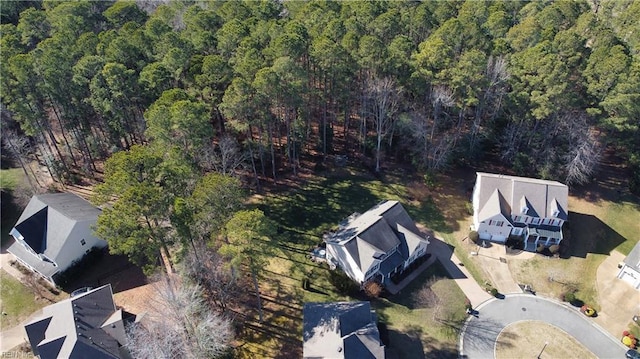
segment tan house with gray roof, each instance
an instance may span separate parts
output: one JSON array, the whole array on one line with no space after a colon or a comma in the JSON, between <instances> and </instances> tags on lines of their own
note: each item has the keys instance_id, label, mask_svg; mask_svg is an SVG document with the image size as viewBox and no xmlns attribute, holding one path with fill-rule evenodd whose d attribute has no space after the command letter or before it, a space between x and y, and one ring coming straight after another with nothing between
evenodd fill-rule
<instances>
[{"instance_id":1,"label":"tan house with gray roof","mask_svg":"<svg viewBox=\"0 0 640 359\"><path fill-rule=\"evenodd\" d=\"M559 243L563 240L562 227L568 216L568 187L561 182L478 172L472 200L474 214L472 229L478 232L480 239L504 244L508 238L518 238L524 241L524 250L533 251L540 247L548 247Z\"/></svg>"}]
</instances>

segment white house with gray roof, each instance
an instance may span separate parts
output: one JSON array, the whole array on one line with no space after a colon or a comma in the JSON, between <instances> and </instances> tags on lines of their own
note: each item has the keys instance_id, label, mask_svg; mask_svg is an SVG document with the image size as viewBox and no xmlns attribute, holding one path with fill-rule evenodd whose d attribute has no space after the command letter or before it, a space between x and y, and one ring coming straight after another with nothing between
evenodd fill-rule
<instances>
[{"instance_id":1,"label":"white house with gray roof","mask_svg":"<svg viewBox=\"0 0 640 359\"><path fill-rule=\"evenodd\" d=\"M539 246L548 247L559 243L563 240L562 227L568 217L568 187L560 182L478 172L472 198L473 210L473 221L472 230L477 231L481 240L504 243L510 236L524 240L524 250L535 251Z\"/></svg>"},{"instance_id":2,"label":"white house with gray roof","mask_svg":"<svg viewBox=\"0 0 640 359\"><path fill-rule=\"evenodd\" d=\"M22 265L37 273L50 282L55 284L55 275L65 270L76 261L81 259L92 247L103 248L107 246L107 242L94 236L92 228L95 224L101 211L84 199L72 193L52 193L33 196L10 233L15 240L7 249Z\"/></svg>"},{"instance_id":3,"label":"white house with gray roof","mask_svg":"<svg viewBox=\"0 0 640 359\"><path fill-rule=\"evenodd\" d=\"M378 204L363 214L354 213L342 222L336 232L325 235L324 240L326 244L326 259L330 264L339 266L350 278L361 284L370 279L375 280L383 284L387 283L394 275L402 273L415 261L425 255L429 240L422 237L414 222L400 203L396 201L383 201Z\"/></svg>"},{"instance_id":4,"label":"white house with gray roof","mask_svg":"<svg viewBox=\"0 0 640 359\"><path fill-rule=\"evenodd\" d=\"M377 325L377 316L370 306L369 302L357 302L305 303L303 310L303 358L308 359L385 359L385 347L380 339L380 335Z\"/></svg>"},{"instance_id":5,"label":"white house with gray roof","mask_svg":"<svg viewBox=\"0 0 640 359\"><path fill-rule=\"evenodd\" d=\"M26 325L25 328L33 353L43 359L54 359L58 358L75 359L107 359L126 358L130 357L124 347L126 340L123 311L115 306L111 287L109 284L42 308L43 315Z\"/></svg>"},{"instance_id":6,"label":"white house with gray roof","mask_svg":"<svg viewBox=\"0 0 640 359\"><path fill-rule=\"evenodd\" d=\"M630 284L636 289L640 289L640 241L634 247L627 257L624 259L617 277Z\"/></svg>"}]
</instances>

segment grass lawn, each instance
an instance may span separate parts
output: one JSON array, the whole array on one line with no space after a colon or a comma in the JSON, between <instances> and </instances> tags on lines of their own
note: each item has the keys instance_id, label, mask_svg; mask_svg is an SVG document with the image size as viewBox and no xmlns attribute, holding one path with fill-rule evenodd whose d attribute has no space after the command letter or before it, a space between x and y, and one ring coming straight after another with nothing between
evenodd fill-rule
<instances>
[{"instance_id":1,"label":"grass lawn","mask_svg":"<svg viewBox=\"0 0 640 359\"><path fill-rule=\"evenodd\" d=\"M430 191L418 180L405 177L401 174L389 175L379 179L351 168L341 168L324 177L313 177L299 187L254 198L254 203L281 226L276 241L279 251L262 273L260 284L265 310L265 323L245 332L245 341L237 352L239 357L300 357L302 345L302 307L304 302L319 302L366 299L357 294L351 296L338 293L331 279L332 273L325 264L319 265L307 259L308 251L314 246L322 242L322 234L354 212L363 212L382 200L400 200L415 221L443 235L451 235L457 227L457 222L449 221L448 216L454 207L450 206L444 211L438 202L444 194L436 189ZM399 294L389 298L380 298L372 301L381 322L386 325L390 351L395 351L400 358L425 357L457 357L457 331L466 315L464 311L464 296L453 280L445 278L445 269L438 263L433 265ZM440 278L433 286L433 290L444 304L442 314L434 320L434 308L422 308L413 303L412 296L428 278L435 275ZM311 286L306 290L302 288L302 281L306 278Z\"/></svg>"},{"instance_id":2,"label":"grass lawn","mask_svg":"<svg viewBox=\"0 0 640 359\"><path fill-rule=\"evenodd\" d=\"M11 169L0 169L0 189L4 191L12 191L25 180L24 176L24 172L19 168L13 168Z\"/></svg>"},{"instance_id":3,"label":"grass lawn","mask_svg":"<svg viewBox=\"0 0 640 359\"><path fill-rule=\"evenodd\" d=\"M448 274L442 265L437 261L400 293L390 298L381 298L373 302L381 321L386 324L389 331L389 350L395 353L398 358L419 358L426 357L449 358L457 358L457 352L458 334L466 317L464 302L465 296L455 282L448 278ZM414 296L431 277L439 278L431 287L442 306L440 310L433 307L424 307L415 301Z\"/></svg>"},{"instance_id":4,"label":"grass lawn","mask_svg":"<svg viewBox=\"0 0 640 359\"><path fill-rule=\"evenodd\" d=\"M570 257L565 259L556 259L540 256L522 261L516 260L510 261L509 266L517 281L524 283L532 283L539 293L556 298L568 290L577 290L576 297L593 306L599 311L598 296L596 285L596 275L598 266L602 263L612 250L617 250L626 255L638 241L637 235L640 231L640 206L630 201L615 202L608 200L601 199L596 202L590 202L582 198L571 196L569 202L570 211L568 224L570 231ZM553 281L548 280L552 277Z\"/></svg>"},{"instance_id":5,"label":"grass lawn","mask_svg":"<svg viewBox=\"0 0 640 359\"><path fill-rule=\"evenodd\" d=\"M1 308L2 312L6 312L8 314L0 316L2 330L16 326L34 312L45 306L44 301L36 301L33 293L21 283L3 270L0 270L0 279L1 285L0 290Z\"/></svg>"},{"instance_id":6,"label":"grass lawn","mask_svg":"<svg viewBox=\"0 0 640 359\"><path fill-rule=\"evenodd\" d=\"M26 180L23 171L17 167L13 169L0 169L0 176L1 208L0 212L1 214L0 231L1 235L0 240L3 245L9 238L9 233L13 226L20 216L21 212L15 204L14 199L11 193L19 186L24 186Z\"/></svg>"},{"instance_id":7,"label":"grass lawn","mask_svg":"<svg viewBox=\"0 0 640 359\"><path fill-rule=\"evenodd\" d=\"M539 358L543 359L550 358L596 358L596 356L573 338L563 331L551 325L537 321L520 321L512 324L506 327L500 334L498 338L495 353L497 359L524 358Z\"/></svg>"}]
</instances>

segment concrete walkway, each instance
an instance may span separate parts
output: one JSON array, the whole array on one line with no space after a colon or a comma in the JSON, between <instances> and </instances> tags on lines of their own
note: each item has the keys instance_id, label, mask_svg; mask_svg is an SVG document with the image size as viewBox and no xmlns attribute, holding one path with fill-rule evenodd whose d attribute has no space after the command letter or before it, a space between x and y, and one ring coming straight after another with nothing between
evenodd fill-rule
<instances>
[{"instance_id":1,"label":"concrete walkway","mask_svg":"<svg viewBox=\"0 0 640 359\"><path fill-rule=\"evenodd\" d=\"M0 268L4 269L6 272L18 280L22 280L23 274L15 267L10 265L10 261L14 260L14 256L5 250L14 242L13 238L12 238L0 248Z\"/></svg>"},{"instance_id":2,"label":"concrete walkway","mask_svg":"<svg viewBox=\"0 0 640 359\"><path fill-rule=\"evenodd\" d=\"M461 263L453 252L453 248L446 243L436 238L431 237L428 251L433 256L428 260L433 260L438 259L469 300L474 308L493 297L484 290L474 279L465 267L459 263Z\"/></svg>"},{"instance_id":3,"label":"concrete walkway","mask_svg":"<svg viewBox=\"0 0 640 359\"><path fill-rule=\"evenodd\" d=\"M20 324L12 328L0 328L0 353L8 352L9 350L18 346L25 342L26 334L24 330L24 325L32 320L32 319L41 314L41 309L32 314ZM0 254L0 268L5 271L10 275L21 281L23 276L23 274L16 268L10 265L10 261L14 259L12 255L5 250L13 241L13 239L1 247Z\"/></svg>"},{"instance_id":4,"label":"concrete walkway","mask_svg":"<svg viewBox=\"0 0 640 359\"><path fill-rule=\"evenodd\" d=\"M460 344L460 356L466 358L495 358L495 348L499 335L504 328L515 322L531 320L542 321L555 326L563 330L573 337L599 358L623 358L627 349L619 340L611 335L589 318L580 313L578 308L571 307L552 300L525 294L506 295L505 299L493 299L476 308L479 312L478 317L470 316L462 329Z\"/></svg>"},{"instance_id":5,"label":"concrete walkway","mask_svg":"<svg viewBox=\"0 0 640 359\"><path fill-rule=\"evenodd\" d=\"M27 342L27 337L26 333L24 329L24 325L30 322L34 319L42 314L42 310L39 310L33 313L20 324L12 328L5 330L3 329L0 333L0 352L7 352L12 349L22 344Z\"/></svg>"}]
</instances>

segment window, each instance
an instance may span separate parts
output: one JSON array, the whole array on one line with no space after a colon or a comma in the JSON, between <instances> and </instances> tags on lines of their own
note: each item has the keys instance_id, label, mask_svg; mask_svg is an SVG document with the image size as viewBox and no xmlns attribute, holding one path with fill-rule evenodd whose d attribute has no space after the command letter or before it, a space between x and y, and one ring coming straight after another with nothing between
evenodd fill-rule
<instances>
[{"instance_id":1,"label":"window","mask_svg":"<svg viewBox=\"0 0 640 359\"><path fill-rule=\"evenodd\" d=\"M87 249L85 252L85 254L88 254L90 251L90 249Z\"/></svg>"},{"instance_id":2,"label":"window","mask_svg":"<svg viewBox=\"0 0 640 359\"><path fill-rule=\"evenodd\" d=\"M540 218L533 218L533 219L532 223L535 224L539 224L540 222Z\"/></svg>"},{"instance_id":3,"label":"window","mask_svg":"<svg viewBox=\"0 0 640 359\"><path fill-rule=\"evenodd\" d=\"M515 222L524 222L523 219L523 217L521 216L515 216Z\"/></svg>"},{"instance_id":4,"label":"window","mask_svg":"<svg viewBox=\"0 0 640 359\"><path fill-rule=\"evenodd\" d=\"M85 239L83 239L80 241L82 243L80 244L84 246L86 243Z\"/></svg>"},{"instance_id":5,"label":"window","mask_svg":"<svg viewBox=\"0 0 640 359\"><path fill-rule=\"evenodd\" d=\"M504 221L496 221L495 224L497 226L502 227L504 225Z\"/></svg>"}]
</instances>

